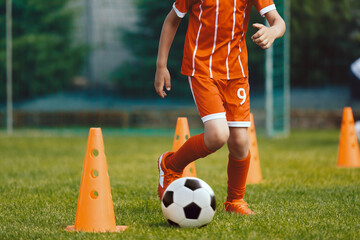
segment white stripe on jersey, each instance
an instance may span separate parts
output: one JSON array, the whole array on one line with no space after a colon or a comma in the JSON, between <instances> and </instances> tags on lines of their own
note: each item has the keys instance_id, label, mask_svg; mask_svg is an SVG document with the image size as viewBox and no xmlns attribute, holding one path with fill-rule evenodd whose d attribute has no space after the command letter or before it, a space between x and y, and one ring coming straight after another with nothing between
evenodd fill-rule
<instances>
[{"instance_id":1,"label":"white stripe on jersey","mask_svg":"<svg viewBox=\"0 0 360 240\"><path fill-rule=\"evenodd\" d=\"M246 5L244 9L244 16L242 28L243 30L242 37L239 42L239 52L240 52L238 56L239 63L242 71L243 76L245 79L245 75L243 67L240 56L241 52L242 52L241 47L241 40L244 36L245 32L244 31L244 23L246 18L246 14L247 6L249 5Z\"/></svg>"},{"instance_id":2,"label":"white stripe on jersey","mask_svg":"<svg viewBox=\"0 0 360 240\"><path fill-rule=\"evenodd\" d=\"M217 4L216 9L216 14L215 25L214 42L212 52L210 58L209 64L210 78L213 78L212 69L212 57L215 51L216 45L217 35L218 27L218 23L219 7L219 0L217 0L216 3Z\"/></svg>"},{"instance_id":3,"label":"white stripe on jersey","mask_svg":"<svg viewBox=\"0 0 360 240\"><path fill-rule=\"evenodd\" d=\"M192 76L194 76L195 72L195 58L198 47L198 42L200 34L200 33L202 26L201 18L202 12L202 6L203 0L201 0L201 3L199 7L200 11L199 18L200 25L198 31L196 40L196 44L193 55L192 65L193 69Z\"/></svg>"},{"instance_id":4,"label":"white stripe on jersey","mask_svg":"<svg viewBox=\"0 0 360 240\"><path fill-rule=\"evenodd\" d=\"M236 0L234 0L234 4L233 19L232 37L231 41L229 41L228 46L228 54L226 60L227 75L227 79L230 80L229 73L229 68L228 64L229 56L231 49L231 42L232 42L234 38L235 24L236 20L235 22L236 5Z\"/></svg>"}]
</instances>

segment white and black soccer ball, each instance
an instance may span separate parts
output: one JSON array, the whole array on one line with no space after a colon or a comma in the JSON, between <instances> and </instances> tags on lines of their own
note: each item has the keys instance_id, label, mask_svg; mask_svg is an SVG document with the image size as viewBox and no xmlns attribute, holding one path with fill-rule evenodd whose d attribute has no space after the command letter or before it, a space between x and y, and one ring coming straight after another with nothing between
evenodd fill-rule
<instances>
[{"instance_id":1,"label":"white and black soccer ball","mask_svg":"<svg viewBox=\"0 0 360 240\"><path fill-rule=\"evenodd\" d=\"M172 225L182 227L189 227L191 228L204 226L210 223L215 213L216 207L216 202L214 192L208 184L199 178L190 177L186 177L175 180L168 186L163 195L161 202L162 209L165 219Z\"/></svg>"},{"instance_id":2,"label":"white and black soccer ball","mask_svg":"<svg viewBox=\"0 0 360 240\"><path fill-rule=\"evenodd\" d=\"M357 137L360 142L360 121L356 121L355 125L355 129L357 136Z\"/></svg>"}]
</instances>

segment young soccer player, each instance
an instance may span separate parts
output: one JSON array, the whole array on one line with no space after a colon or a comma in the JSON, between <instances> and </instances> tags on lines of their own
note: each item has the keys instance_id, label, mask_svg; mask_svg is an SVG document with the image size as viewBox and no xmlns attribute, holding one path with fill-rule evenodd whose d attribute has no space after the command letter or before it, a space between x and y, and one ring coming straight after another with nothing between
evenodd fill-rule
<instances>
[{"instance_id":1,"label":"young soccer player","mask_svg":"<svg viewBox=\"0 0 360 240\"><path fill-rule=\"evenodd\" d=\"M273 0L176 0L172 9L164 21L160 39L155 80L155 89L159 96L164 98L171 89L170 76L167 67L168 54L181 19L189 12L189 23L186 35L181 73L187 76L192 94L204 125L204 133L190 137L177 152L167 152L161 155L158 160L159 174L158 194L160 198L169 184L176 179L181 177L183 170L188 164L197 159L205 157L219 149L226 143L229 151L227 172L228 178L227 199L224 205L225 210L244 215L254 214L244 200L246 181L250 158L248 134L247 129L250 125L250 106L248 76L248 63L245 39L251 8L253 4L261 15L265 17L269 23L270 28L258 23L252 25L259 30L250 38L258 45L264 49L269 48L276 38L281 37L285 31L285 23L276 10Z\"/></svg>"}]
</instances>

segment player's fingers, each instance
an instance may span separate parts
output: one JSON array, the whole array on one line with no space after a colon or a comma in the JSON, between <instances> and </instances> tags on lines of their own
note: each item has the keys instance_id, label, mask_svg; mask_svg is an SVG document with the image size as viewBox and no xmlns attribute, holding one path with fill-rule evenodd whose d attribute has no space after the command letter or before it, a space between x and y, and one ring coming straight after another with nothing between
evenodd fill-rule
<instances>
[{"instance_id":1,"label":"player's fingers","mask_svg":"<svg viewBox=\"0 0 360 240\"><path fill-rule=\"evenodd\" d=\"M263 36L259 36L261 37L255 38L252 40L255 42L263 41L264 37Z\"/></svg>"},{"instance_id":2,"label":"player's fingers","mask_svg":"<svg viewBox=\"0 0 360 240\"><path fill-rule=\"evenodd\" d=\"M261 29L259 30L251 37L253 40L258 38L264 35L265 31L265 29Z\"/></svg>"},{"instance_id":3,"label":"player's fingers","mask_svg":"<svg viewBox=\"0 0 360 240\"><path fill-rule=\"evenodd\" d=\"M253 43L254 42L258 44L263 43L265 41L265 37L263 36L260 37L255 39L253 39Z\"/></svg>"},{"instance_id":4,"label":"player's fingers","mask_svg":"<svg viewBox=\"0 0 360 240\"><path fill-rule=\"evenodd\" d=\"M170 91L171 89L171 80L170 76L166 76L165 79L165 86L167 91Z\"/></svg>"},{"instance_id":5,"label":"player's fingers","mask_svg":"<svg viewBox=\"0 0 360 240\"><path fill-rule=\"evenodd\" d=\"M164 93L163 89L164 85L163 81L159 80L156 80L154 86L157 93L160 97L164 98L166 95L164 97Z\"/></svg>"},{"instance_id":6,"label":"player's fingers","mask_svg":"<svg viewBox=\"0 0 360 240\"><path fill-rule=\"evenodd\" d=\"M265 46L264 45L264 49L269 49L272 45L274 42L273 40L269 40Z\"/></svg>"},{"instance_id":7,"label":"player's fingers","mask_svg":"<svg viewBox=\"0 0 360 240\"><path fill-rule=\"evenodd\" d=\"M160 83L162 82L156 79L154 83L154 87L157 93L162 89L163 85L163 84Z\"/></svg>"},{"instance_id":8,"label":"player's fingers","mask_svg":"<svg viewBox=\"0 0 360 240\"><path fill-rule=\"evenodd\" d=\"M262 41L261 44L262 47L266 47L264 46L268 45L269 42L267 41Z\"/></svg>"},{"instance_id":9,"label":"player's fingers","mask_svg":"<svg viewBox=\"0 0 360 240\"><path fill-rule=\"evenodd\" d=\"M252 26L258 29L260 29L264 27L266 27L262 24L258 23L254 23Z\"/></svg>"},{"instance_id":10,"label":"player's fingers","mask_svg":"<svg viewBox=\"0 0 360 240\"><path fill-rule=\"evenodd\" d=\"M255 39L259 38L261 35L260 30L258 31L250 38L254 40Z\"/></svg>"},{"instance_id":11,"label":"player's fingers","mask_svg":"<svg viewBox=\"0 0 360 240\"><path fill-rule=\"evenodd\" d=\"M164 98L167 96L166 92L164 91L161 92L161 97Z\"/></svg>"},{"instance_id":12,"label":"player's fingers","mask_svg":"<svg viewBox=\"0 0 360 240\"><path fill-rule=\"evenodd\" d=\"M164 91L157 91L159 90L156 91L158 95L162 98L164 98Z\"/></svg>"},{"instance_id":13,"label":"player's fingers","mask_svg":"<svg viewBox=\"0 0 360 240\"><path fill-rule=\"evenodd\" d=\"M269 49L271 45L271 44L268 43L266 44L260 47L262 47L262 49Z\"/></svg>"}]
</instances>

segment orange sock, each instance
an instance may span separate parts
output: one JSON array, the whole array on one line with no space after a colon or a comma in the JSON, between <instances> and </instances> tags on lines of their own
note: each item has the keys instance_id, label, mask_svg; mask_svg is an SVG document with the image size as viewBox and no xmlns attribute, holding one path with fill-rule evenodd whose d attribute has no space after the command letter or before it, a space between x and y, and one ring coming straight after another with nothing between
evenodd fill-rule
<instances>
[{"instance_id":1,"label":"orange sock","mask_svg":"<svg viewBox=\"0 0 360 240\"><path fill-rule=\"evenodd\" d=\"M228 187L227 192L228 196L227 197L227 201L230 201L244 198L246 186L246 181L249 167L251 154L249 152L248 156L242 160L238 160L234 158L229 154L229 159L227 171L228 175Z\"/></svg>"},{"instance_id":2,"label":"orange sock","mask_svg":"<svg viewBox=\"0 0 360 240\"><path fill-rule=\"evenodd\" d=\"M174 171L179 172L183 171L184 168L190 163L200 158L201 158L205 157L213 152L207 149L207 148L204 141L204 133L201 134L197 135L196 135L189 138L180 148L180 149L171 156L166 164L167 167Z\"/></svg>"}]
</instances>

